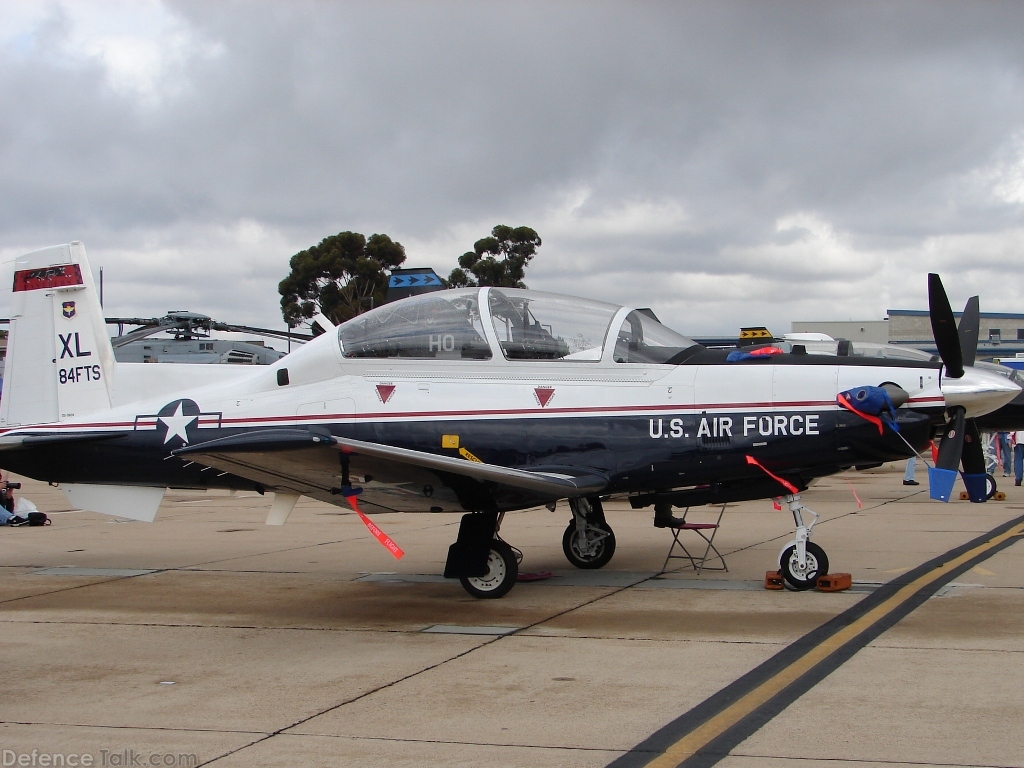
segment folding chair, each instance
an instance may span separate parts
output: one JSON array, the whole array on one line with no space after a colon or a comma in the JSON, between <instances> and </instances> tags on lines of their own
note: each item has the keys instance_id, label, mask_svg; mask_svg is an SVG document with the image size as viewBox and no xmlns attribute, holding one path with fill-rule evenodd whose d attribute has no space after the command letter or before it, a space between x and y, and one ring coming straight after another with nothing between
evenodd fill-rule
<instances>
[{"instance_id":1,"label":"folding chair","mask_svg":"<svg viewBox=\"0 0 1024 768\"><path fill-rule=\"evenodd\" d=\"M689 560L691 566L699 576L703 569L728 572L728 568L719 550L714 546L713 541L721 522L725 507L723 503L717 519L714 523L696 523L686 522L686 517L690 510L688 506L684 511L681 524L669 528L672 532L673 540L661 572L665 573L670 560L675 559ZM703 554L697 557L691 554L680 539L680 533L684 531L694 531L706 544ZM708 566L708 562L720 562L721 566ZM683 554L674 554L677 548L681 550ZM708 556L713 552L714 556Z\"/></svg>"}]
</instances>

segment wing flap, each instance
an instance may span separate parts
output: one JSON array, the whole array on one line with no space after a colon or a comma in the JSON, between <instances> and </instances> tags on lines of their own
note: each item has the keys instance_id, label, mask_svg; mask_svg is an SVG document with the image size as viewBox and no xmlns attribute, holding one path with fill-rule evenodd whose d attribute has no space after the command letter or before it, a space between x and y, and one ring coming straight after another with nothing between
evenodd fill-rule
<instances>
[{"instance_id":1,"label":"wing flap","mask_svg":"<svg viewBox=\"0 0 1024 768\"><path fill-rule=\"evenodd\" d=\"M344 438L336 438L335 448L347 453L357 453L465 476L544 493L554 493L561 496L595 493L607 486L609 479L595 473L576 473L570 468L547 469L540 471L518 469L407 449Z\"/></svg>"}]
</instances>

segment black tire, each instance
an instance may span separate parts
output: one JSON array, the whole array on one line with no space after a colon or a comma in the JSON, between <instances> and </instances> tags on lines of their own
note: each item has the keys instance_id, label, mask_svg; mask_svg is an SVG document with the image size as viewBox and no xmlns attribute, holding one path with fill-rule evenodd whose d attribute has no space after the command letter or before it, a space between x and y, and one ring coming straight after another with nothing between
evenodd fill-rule
<instances>
[{"instance_id":1,"label":"black tire","mask_svg":"<svg viewBox=\"0 0 1024 768\"><path fill-rule=\"evenodd\" d=\"M518 573L518 563L514 550L510 545L503 541L496 539L491 542L490 554L488 560L488 573L479 577L460 577L460 582L466 591L472 596L483 599L494 599L502 597L510 591L517 581Z\"/></svg>"},{"instance_id":2,"label":"black tire","mask_svg":"<svg viewBox=\"0 0 1024 768\"><path fill-rule=\"evenodd\" d=\"M614 534L606 524L599 526L593 526L607 534L596 543L596 547L593 554L583 554L579 547L580 537L575 521L571 519L562 537L563 552L570 564L581 569L599 569L606 565L613 557L616 546L616 542Z\"/></svg>"},{"instance_id":3,"label":"black tire","mask_svg":"<svg viewBox=\"0 0 1024 768\"><path fill-rule=\"evenodd\" d=\"M806 570L800 572L796 560L796 545L789 546L783 553L781 563L781 572L785 582L795 590L801 591L813 588L817 583L819 577L827 574L829 565L827 557L823 549L815 543L808 541L806 545Z\"/></svg>"},{"instance_id":4,"label":"black tire","mask_svg":"<svg viewBox=\"0 0 1024 768\"><path fill-rule=\"evenodd\" d=\"M994 496L997 491L997 485L995 477L990 474L986 474L986 500L990 500Z\"/></svg>"}]
</instances>

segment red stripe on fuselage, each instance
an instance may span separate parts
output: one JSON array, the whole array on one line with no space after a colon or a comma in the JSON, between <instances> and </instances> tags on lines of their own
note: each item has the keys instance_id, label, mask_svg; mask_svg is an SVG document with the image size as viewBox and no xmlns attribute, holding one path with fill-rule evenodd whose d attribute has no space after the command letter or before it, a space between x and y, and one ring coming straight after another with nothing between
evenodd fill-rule
<instances>
[{"instance_id":1,"label":"red stripe on fuselage","mask_svg":"<svg viewBox=\"0 0 1024 768\"><path fill-rule=\"evenodd\" d=\"M308 421L341 420L372 420L421 418L438 419L476 417L518 416L539 415L578 415L620 413L710 411L746 410L764 408L780 409L805 408L821 408L827 410L838 410L835 401L793 401L782 403L761 402L705 404L675 404L546 408L441 411L407 411L360 413L344 413L303 416L290 415L254 417L224 418L220 420L220 426L274 424L285 422L298 423ZM0 434L28 429L43 429L48 430L95 428L133 428L137 426L156 427L155 421L140 421L101 423L59 423L0 429ZM218 420L210 420L211 425Z\"/></svg>"}]
</instances>

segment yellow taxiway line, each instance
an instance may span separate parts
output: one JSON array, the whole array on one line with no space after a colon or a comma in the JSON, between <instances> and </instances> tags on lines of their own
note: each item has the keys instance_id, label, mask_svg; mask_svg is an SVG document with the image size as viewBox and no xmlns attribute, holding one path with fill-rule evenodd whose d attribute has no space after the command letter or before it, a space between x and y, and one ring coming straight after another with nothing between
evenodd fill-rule
<instances>
[{"instance_id":1,"label":"yellow taxiway line","mask_svg":"<svg viewBox=\"0 0 1024 768\"><path fill-rule=\"evenodd\" d=\"M714 716L669 746L666 750L645 765L649 768L675 768L698 752L712 741L857 636L883 619L923 589L968 562L1015 537L1024 536L1024 522L942 564L904 586L893 595L847 626L827 638Z\"/></svg>"}]
</instances>

